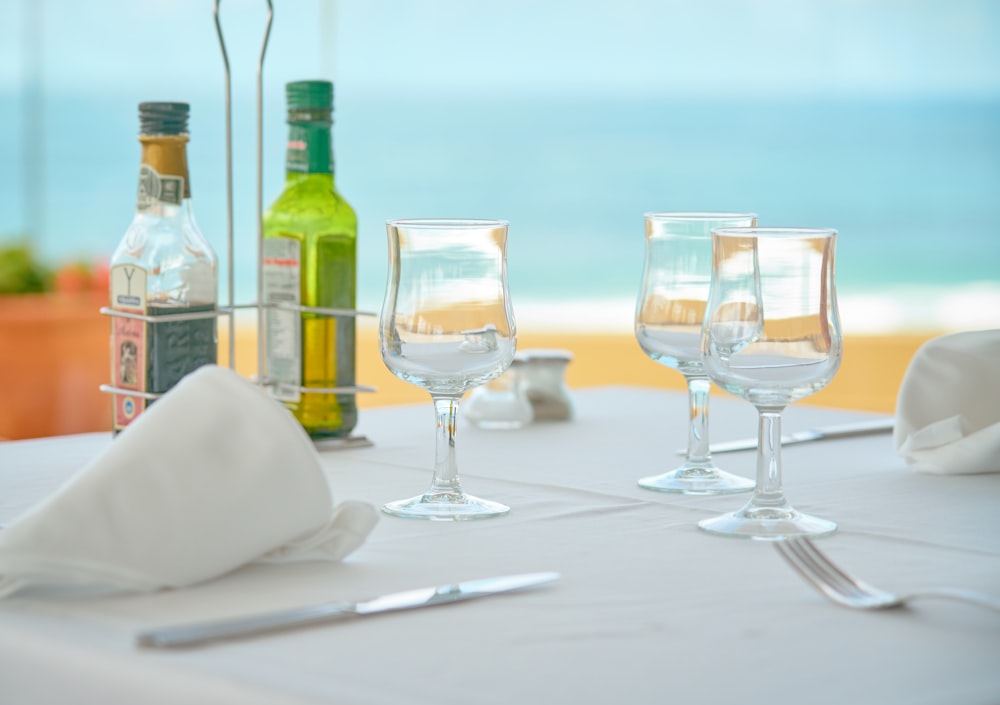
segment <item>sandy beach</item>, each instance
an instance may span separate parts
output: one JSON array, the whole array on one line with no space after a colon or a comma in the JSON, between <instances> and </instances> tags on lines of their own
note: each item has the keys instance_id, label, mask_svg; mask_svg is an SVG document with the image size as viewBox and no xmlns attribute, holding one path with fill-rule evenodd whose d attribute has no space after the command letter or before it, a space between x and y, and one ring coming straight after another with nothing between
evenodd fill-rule
<instances>
[{"instance_id":1,"label":"sandy beach","mask_svg":"<svg viewBox=\"0 0 1000 705\"><path fill-rule=\"evenodd\" d=\"M50 295L8 299L0 311L0 361L0 386L5 391L0 399L0 440L110 430L110 398L98 388L108 382L108 320L97 312L103 301ZM523 309L518 313L518 349L562 349L573 354L565 378L570 389L609 385L632 385L684 390L684 381L680 373L652 361L642 352L630 328L627 301L617 305L561 307L535 311ZM939 333L909 329L888 334L856 330L845 333L845 353L839 373L826 389L798 403L893 414L900 383L917 347ZM385 368L378 351L376 317L362 317L358 322L357 383L376 388L375 392L357 395L360 408L405 404L430 404L427 392L395 377ZM238 316L234 328L235 369L249 379L257 374L257 341L255 316ZM229 322L220 320L219 364L229 366ZM987 325L962 326L961 330L997 326L991 319ZM726 394L713 388L713 394Z\"/></svg>"},{"instance_id":2,"label":"sandy beach","mask_svg":"<svg viewBox=\"0 0 1000 705\"><path fill-rule=\"evenodd\" d=\"M518 331L518 349L559 349L571 351L573 359L567 369L566 380L570 389L607 385L632 385L681 390L685 389L683 377L677 372L653 361L644 354L630 331L598 331L546 330L536 325ZM937 334L928 332L891 335L845 334L845 352L840 372L827 388L799 403L893 414L898 390L909 362L920 345ZM376 387L377 392L357 395L360 408L409 403L429 403L427 392L397 378L384 366L378 350L377 329L375 322L364 320L358 323L357 378L359 384ZM247 377L256 374L257 348L255 326L240 323L235 330L235 368ZM228 330L223 329L219 337L220 364L228 364ZM713 393L726 394L714 388Z\"/></svg>"}]
</instances>

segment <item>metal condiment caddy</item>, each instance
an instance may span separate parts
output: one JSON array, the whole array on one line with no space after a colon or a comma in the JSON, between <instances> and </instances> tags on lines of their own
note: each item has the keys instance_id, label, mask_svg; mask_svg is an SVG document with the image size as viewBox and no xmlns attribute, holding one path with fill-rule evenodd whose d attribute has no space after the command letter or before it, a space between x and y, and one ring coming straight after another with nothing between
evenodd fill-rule
<instances>
[{"instance_id":1,"label":"metal condiment caddy","mask_svg":"<svg viewBox=\"0 0 1000 705\"><path fill-rule=\"evenodd\" d=\"M116 310L110 307L101 307L100 313L112 317L120 317L139 320L151 325L228 316L228 367L235 369L235 311L243 309L257 310L257 373L253 380L259 385L266 387L272 384L264 374L264 310L268 308L333 317L375 316L373 312L350 309L312 307L282 303L262 303L263 281L263 69L273 18L273 0L266 0L267 8L266 24L257 66L256 82L257 140L256 186L257 190L257 297L253 304L235 304L232 146L231 71L219 14L220 0L215 0L213 10L214 21L222 55L225 73L226 172L227 259L227 306L217 306L215 310L171 315L168 321L159 316L152 316ZM317 388L298 387L301 394L338 394L369 393L377 391L375 387L362 385L343 387ZM317 439L315 444L326 447L355 447L372 444L365 436L353 434L342 438ZM161 393L141 392L104 383L99 389L105 393L129 395L149 400L160 398Z\"/></svg>"}]
</instances>

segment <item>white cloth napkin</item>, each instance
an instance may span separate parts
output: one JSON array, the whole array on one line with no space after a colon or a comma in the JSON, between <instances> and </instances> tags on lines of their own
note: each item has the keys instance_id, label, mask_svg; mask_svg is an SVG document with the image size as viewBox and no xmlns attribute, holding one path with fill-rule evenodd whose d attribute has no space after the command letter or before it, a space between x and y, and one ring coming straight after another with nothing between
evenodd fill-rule
<instances>
[{"instance_id":1,"label":"white cloth napkin","mask_svg":"<svg viewBox=\"0 0 1000 705\"><path fill-rule=\"evenodd\" d=\"M311 440L287 409L235 372L212 365L191 373L132 423L102 453L55 493L20 519L0 531L0 598L28 585L84 585L143 591L186 586L217 577L251 561L339 560L362 544L378 519L372 505L350 501L334 505L331 491Z\"/></svg>"},{"instance_id":2,"label":"white cloth napkin","mask_svg":"<svg viewBox=\"0 0 1000 705\"><path fill-rule=\"evenodd\" d=\"M904 376L897 402L894 436L895 449L915 470L939 474L967 474L1000 472L1000 329L952 334L930 340L917 351Z\"/></svg>"}]
</instances>

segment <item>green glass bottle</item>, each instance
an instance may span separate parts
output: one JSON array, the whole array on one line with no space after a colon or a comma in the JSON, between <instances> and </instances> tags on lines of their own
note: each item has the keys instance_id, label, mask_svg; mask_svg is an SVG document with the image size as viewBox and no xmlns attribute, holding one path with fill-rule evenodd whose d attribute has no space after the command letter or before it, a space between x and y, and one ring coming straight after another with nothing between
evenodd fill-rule
<instances>
[{"instance_id":1,"label":"green glass bottle","mask_svg":"<svg viewBox=\"0 0 1000 705\"><path fill-rule=\"evenodd\" d=\"M289 130L285 188L263 217L262 301L266 304L282 303L315 308L354 309L356 305L356 262L357 222L354 210L335 189L331 138L333 87L329 81L297 81L286 85ZM271 393L287 405L312 438L348 436L358 421L355 394L349 389L355 385L355 318L265 308L265 373ZM349 390L335 393L301 391L333 388Z\"/></svg>"}]
</instances>

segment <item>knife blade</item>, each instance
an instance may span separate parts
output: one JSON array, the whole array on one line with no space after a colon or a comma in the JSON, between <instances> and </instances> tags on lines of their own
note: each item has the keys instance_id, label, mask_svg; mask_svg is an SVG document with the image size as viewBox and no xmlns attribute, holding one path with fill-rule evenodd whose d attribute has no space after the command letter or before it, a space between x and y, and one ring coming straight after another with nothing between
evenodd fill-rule
<instances>
[{"instance_id":1,"label":"knife blade","mask_svg":"<svg viewBox=\"0 0 1000 705\"><path fill-rule=\"evenodd\" d=\"M889 433L893 431L893 417L886 417L858 422L805 430L782 436L782 446L799 444L808 442ZM710 444L708 451L712 454L756 449L758 444L757 437ZM687 454L687 449L677 449L677 454L682 456Z\"/></svg>"},{"instance_id":2,"label":"knife blade","mask_svg":"<svg viewBox=\"0 0 1000 705\"><path fill-rule=\"evenodd\" d=\"M163 627L140 632L136 636L136 646L148 648L180 648L197 646L216 641L261 635L277 631L398 611L446 604L518 590L554 581L560 576L555 571L494 577L429 587L388 594L359 602L332 602L260 614L183 625Z\"/></svg>"}]
</instances>

